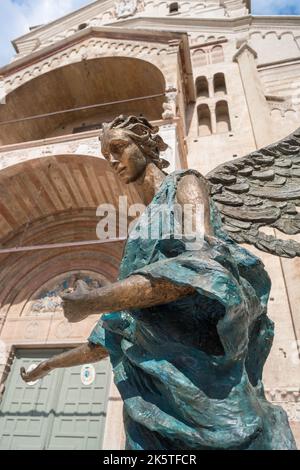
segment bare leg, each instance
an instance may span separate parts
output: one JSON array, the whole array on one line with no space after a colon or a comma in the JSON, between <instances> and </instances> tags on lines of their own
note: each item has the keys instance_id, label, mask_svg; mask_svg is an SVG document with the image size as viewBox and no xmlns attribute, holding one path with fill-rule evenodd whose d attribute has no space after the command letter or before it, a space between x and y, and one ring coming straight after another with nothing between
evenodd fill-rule
<instances>
[{"instance_id":1,"label":"bare leg","mask_svg":"<svg viewBox=\"0 0 300 470\"><path fill-rule=\"evenodd\" d=\"M90 343L87 343L83 345L61 354L53 356L53 357L39 364L37 368L28 373L22 367L20 371L22 379L26 382L29 382L37 380L45 376L54 369L60 368L71 367L84 364L98 362L108 356L108 353L104 347Z\"/></svg>"}]
</instances>

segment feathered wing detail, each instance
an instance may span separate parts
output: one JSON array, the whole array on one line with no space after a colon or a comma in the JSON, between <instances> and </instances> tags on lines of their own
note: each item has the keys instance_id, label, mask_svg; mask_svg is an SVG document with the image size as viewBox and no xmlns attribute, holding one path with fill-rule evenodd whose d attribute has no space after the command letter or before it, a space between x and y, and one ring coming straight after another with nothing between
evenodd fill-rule
<instances>
[{"instance_id":1,"label":"feathered wing detail","mask_svg":"<svg viewBox=\"0 0 300 470\"><path fill-rule=\"evenodd\" d=\"M280 240L271 235L267 235L262 231L263 227L269 226L289 235L294 235L300 233L300 213L296 210L300 205L300 127L292 134L281 141L254 152L244 157L220 165L206 176L211 185L211 194L221 213L223 228L233 240L239 243L249 243L261 250L269 253L284 257L292 258L300 255L300 243L293 240Z\"/></svg>"}]
</instances>

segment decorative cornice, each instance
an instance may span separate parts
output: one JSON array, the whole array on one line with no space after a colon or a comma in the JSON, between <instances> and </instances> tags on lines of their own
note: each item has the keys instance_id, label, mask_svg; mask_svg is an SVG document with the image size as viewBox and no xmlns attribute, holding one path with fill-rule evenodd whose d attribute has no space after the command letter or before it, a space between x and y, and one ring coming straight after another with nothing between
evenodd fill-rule
<instances>
[{"instance_id":1,"label":"decorative cornice","mask_svg":"<svg viewBox=\"0 0 300 470\"><path fill-rule=\"evenodd\" d=\"M181 61L184 76L182 78L188 102L194 101L194 87L193 74L187 32L141 30L133 30L109 27L90 27L79 32L71 38L67 39L24 57L0 69L0 73L5 77L5 89L7 94L26 82L34 78L57 68L84 60L107 57L112 55L116 56L123 56L142 59L152 63L157 67L164 70L167 76L166 67L158 57L171 51L175 54L174 61Z\"/></svg>"},{"instance_id":2,"label":"decorative cornice","mask_svg":"<svg viewBox=\"0 0 300 470\"><path fill-rule=\"evenodd\" d=\"M54 28L58 25L62 24L66 25L70 20L76 20L81 17L83 18L86 13L90 18L95 14L99 15L99 14L107 12L110 8L115 8L116 4L115 0L97 0L90 3L57 19L46 24L43 24L33 29L27 33L14 39L12 42L17 52L18 50L18 43L20 43L36 37L43 33L47 30ZM249 12L251 11L251 0L238 0L242 6L243 3L247 7ZM219 5L216 4L209 7L209 11L213 11L220 8L221 4ZM227 1L232 2L232 0L223 0L225 5ZM171 18L172 16L166 15L167 18ZM117 24L119 22L116 17ZM207 11L208 7L204 10ZM213 18L213 12L212 15Z\"/></svg>"},{"instance_id":3,"label":"decorative cornice","mask_svg":"<svg viewBox=\"0 0 300 470\"><path fill-rule=\"evenodd\" d=\"M165 25L170 26L174 26L174 30L178 31L178 27L185 31L190 26L209 26L214 27L216 26L232 28L232 25L242 26L251 24L254 18L250 15L247 16L237 17L201 18L187 17L174 16L158 17L142 16L120 20L118 21L117 25L127 27L138 27L146 25L151 27L154 31L156 26L160 26ZM115 23L110 23L109 26L116 25Z\"/></svg>"},{"instance_id":4,"label":"decorative cornice","mask_svg":"<svg viewBox=\"0 0 300 470\"><path fill-rule=\"evenodd\" d=\"M300 29L300 15L290 16L261 16L245 15L247 16L233 17L207 18L179 17L181 16L161 17L150 17L142 16L120 20L117 24L113 23L116 26L141 26L147 24L151 25L152 29L155 29L155 25L173 25L177 27L180 25L185 29L190 26L198 26L227 27L231 29L234 26L242 26L247 25L251 26L266 27L274 26L281 29L293 26Z\"/></svg>"},{"instance_id":5,"label":"decorative cornice","mask_svg":"<svg viewBox=\"0 0 300 470\"><path fill-rule=\"evenodd\" d=\"M0 69L0 75L6 76L39 61L50 57L55 53L59 52L83 41L88 38L97 37L109 39L116 39L138 41L146 41L156 43L168 44L170 40L180 40L187 34L185 33L168 31L134 30L112 27L89 27L75 34L71 37L50 45L46 48L39 50L17 60L1 68Z\"/></svg>"},{"instance_id":6,"label":"decorative cornice","mask_svg":"<svg viewBox=\"0 0 300 470\"><path fill-rule=\"evenodd\" d=\"M148 29L153 31L184 32L189 31L189 32L214 29L221 29L225 32L239 31L245 28L250 32L274 29L280 31L290 30L292 35L292 30L300 31L300 16L254 16L250 15L235 17L214 17L208 18L180 16L164 16L160 17L143 15L141 11L138 14L131 17L117 20L111 13L111 19L104 20L105 28L125 29L123 28ZM77 31L80 21L89 23L89 19L93 19L93 15L98 16L113 8L113 1L107 1L101 2L97 1L89 5L44 26L40 26L29 33L12 41L18 51L18 45L22 46L21 50L22 56L31 56L41 51L47 50L51 46L57 45L77 37L86 30ZM88 30L93 26L92 24L85 29ZM17 56L14 62L21 60ZM49 45L53 40L53 44Z\"/></svg>"},{"instance_id":7,"label":"decorative cornice","mask_svg":"<svg viewBox=\"0 0 300 470\"><path fill-rule=\"evenodd\" d=\"M280 29L286 29L286 27L293 27L299 28L300 26L300 15L288 16L255 16L251 15L252 21L251 25L256 26L260 28L273 26Z\"/></svg>"},{"instance_id":8,"label":"decorative cornice","mask_svg":"<svg viewBox=\"0 0 300 470\"><path fill-rule=\"evenodd\" d=\"M12 43L16 51L18 52L18 44L23 40L34 38L39 35L43 32L54 27L62 23L66 24L67 20L72 18L76 19L76 18L84 13L90 11L92 15L95 9L99 14L99 6L101 6L101 10L105 11L107 9L114 3L112 0L97 0L76 10L53 21L39 27L13 40Z\"/></svg>"},{"instance_id":9,"label":"decorative cornice","mask_svg":"<svg viewBox=\"0 0 300 470\"><path fill-rule=\"evenodd\" d=\"M214 46L215 45L228 43L228 39L226 38L222 39L219 39L208 41L196 43L189 46L191 50L199 48L204 47Z\"/></svg>"},{"instance_id":10,"label":"decorative cornice","mask_svg":"<svg viewBox=\"0 0 300 470\"><path fill-rule=\"evenodd\" d=\"M266 389L265 392L268 399L275 402L289 402L300 403L300 388L298 387L287 387L289 388L281 389Z\"/></svg>"},{"instance_id":11,"label":"decorative cornice","mask_svg":"<svg viewBox=\"0 0 300 470\"><path fill-rule=\"evenodd\" d=\"M58 33L64 33L70 28L72 29L78 27L80 23L87 22L95 18L102 18L103 15L108 15L106 19L103 18L103 24L111 24L118 25L126 19L118 18L116 14L116 2L112 0L98 0L79 9L61 17L56 20L33 29L27 33L13 40L12 43L17 52L22 52L24 47L26 52L27 43L37 38L41 39L41 42L47 38L54 37ZM215 10L219 10L221 6L216 4L204 9L211 12L211 17L219 16L214 14ZM145 1L145 7L142 9L138 7L134 17L142 15L142 11L146 7L146 11L145 15L147 18L147 5ZM163 17L170 19L173 16L167 14L168 9L166 7L166 13ZM240 2L241 6L246 1L246 3L250 0L235 0ZM182 18L179 11L179 19ZM109 20L109 14L111 17L111 21ZM229 0L230 4L233 0ZM200 14L199 18L201 18L201 11Z\"/></svg>"},{"instance_id":12,"label":"decorative cornice","mask_svg":"<svg viewBox=\"0 0 300 470\"><path fill-rule=\"evenodd\" d=\"M299 55L298 57L284 59L266 63L258 64L258 69L261 70L265 70L269 68L271 68L283 66L292 65L296 64L299 65L300 59Z\"/></svg>"}]
</instances>

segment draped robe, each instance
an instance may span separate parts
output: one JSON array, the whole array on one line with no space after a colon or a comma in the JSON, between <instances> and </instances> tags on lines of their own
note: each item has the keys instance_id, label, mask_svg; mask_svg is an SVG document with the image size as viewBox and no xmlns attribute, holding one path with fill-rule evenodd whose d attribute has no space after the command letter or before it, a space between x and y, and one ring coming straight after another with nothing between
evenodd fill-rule
<instances>
[{"instance_id":1,"label":"draped robe","mask_svg":"<svg viewBox=\"0 0 300 470\"><path fill-rule=\"evenodd\" d=\"M191 249L184 237L178 240L175 236L176 215L171 223L169 237L163 234L163 225L157 213L162 205L173 208L176 203L176 189L180 178L187 174L199 175L195 170L175 172L167 177L151 203L140 217L126 244L120 270L119 280L138 274L154 280L163 279L177 285L192 286L196 293L179 300L155 307L108 313L102 316L89 338L90 343L103 345L109 352L116 384L124 402L124 421L127 449L135 450L268 449L295 449L295 443L286 414L281 407L275 406L266 400L262 381L262 370L272 345L274 325L267 315L267 305L271 284L262 262L255 256L236 244L223 232L219 214L211 200L211 222L215 237L204 240L200 249ZM154 238L144 236L149 227L161 235Z\"/></svg>"}]
</instances>

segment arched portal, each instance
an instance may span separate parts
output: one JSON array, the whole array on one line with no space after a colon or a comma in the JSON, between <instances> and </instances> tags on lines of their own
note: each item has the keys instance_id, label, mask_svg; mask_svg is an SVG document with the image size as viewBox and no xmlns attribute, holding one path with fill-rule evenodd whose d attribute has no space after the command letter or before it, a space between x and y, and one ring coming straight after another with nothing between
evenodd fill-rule
<instances>
[{"instance_id":1,"label":"arched portal","mask_svg":"<svg viewBox=\"0 0 300 470\"><path fill-rule=\"evenodd\" d=\"M47 228L51 216L55 222L62 214L65 221L78 213L92 213L95 220L97 207L102 203L110 203L118 207L118 196L127 194L129 203L141 201L134 185L123 185L112 171L106 161L102 158L92 157L84 155L62 155L47 157L31 160L8 167L0 172L0 242L4 247L15 246L21 242L14 237L22 236L22 245L35 224L39 222L39 233L42 233L43 222ZM37 235L34 239L35 243L48 243L48 238L44 240ZM57 239L62 238L62 232L58 231L56 235ZM75 242L78 238L74 230ZM46 236L49 237L49 233L45 230ZM69 238L69 242L74 241Z\"/></svg>"},{"instance_id":2,"label":"arched portal","mask_svg":"<svg viewBox=\"0 0 300 470\"><path fill-rule=\"evenodd\" d=\"M90 242L97 239L96 228L99 219L95 211L101 203L117 206L119 196L128 196L128 204L141 201L135 188L121 184L110 169L106 161L100 158L83 155L62 155L58 156L43 157L10 166L0 172L0 325L1 339L8 354L6 367L2 369L1 384L5 381L10 370L9 354L15 355L9 379L5 382L8 389L1 410L4 416L8 414L17 426L20 408L13 414L8 399L16 388L10 382L18 380L18 387L29 392L19 375L20 366L28 367L32 361L40 361L54 353L86 342L101 313L88 317L84 321L73 324L64 319L59 296L65 288L74 286L76 279L83 279L92 287L99 287L105 283L116 280L123 249L123 242L96 244ZM88 439L93 441L92 448L99 448L105 435L102 416L109 405L105 396L102 409L95 410L92 418L97 424L97 432L89 432ZM109 393L110 385L109 364L96 366L96 383L90 386L91 393L98 384ZM72 424L69 432L74 442L78 437L78 418L75 410L70 408L70 401L67 397L64 407L69 407ZM50 401L55 398L51 391L56 379L52 374L45 386L49 393ZM84 409L80 418L88 424L91 420L91 409ZM54 440L57 436L48 419L43 426ZM82 388L80 367L75 370L76 389ZM23 418L29 426L32 418L31 408L26 407ZM68 372L64 372L63 383L72 388ZM2 252L21 247L28 247L21 251ZM12 399L21 407L23 403L13 395ZM35 413L36 423L40 426L40 414ZM65 246L52 247L58 243ZM83 449L87 446L80 440ZM23 354L26 350L31 358ZM1 445L6 446L6 442L1 441ZM17 439L16 435L9 438ZM36 445L35 441L29 444Z\"/></svg>"},{"instance_id":3,"label":"arched portal","mask_svg":"<svg viewBox=\"0 0 300 470\"><path fill-rule=\"evenodd\" d=\"M10 124L0 126L0 145L43 139L49 137L70 134L83 130L100 127L102 123L110 120L119 114L143 114L150 120L156 120L161 119L164 96L140 100L134 100L137 98L163 94L166 88L163 74L156 66L144 60L125 57L107 57L82 61L64 66L48 72L29 81L12 92L7 96L6 105L0 108L0 122L4 122L39 115L48 115L47 117ZM118 104L80 110L80 111L49 115L58 111L67 110L114 102L123 101Z\"/></svg>"},{"instance_id":4,"label":"arched portal","mask_svg":"<svg viewBox=\"0 0 300 470\"><path fill-rule=\"evenodd\" d=\"M98 241L96 230L100 218L97 214L97 208L102 204L110 204L116 208L116 237L119 236L118 216L120 196L127 197L128 205L142 201L134 185L124 186L111 171L106 161L100 158L76 155L60 155L32 160L12 166L0 172L0 189L1 193L0 214L0 242L2 250L20 247L47 246L47 249L32 250L4 253L0 251L0 309L4 318L9 311L19 317L24 302L41 286L62 273L78 270L91 270L110 280L116 279L121 256L123 243L119 242L104 244L89 244L90 241ZM64 244L65 247L52 248L53 244ZM70 245L84 242L86 245Z\"/></svg>"}]
</instances>

